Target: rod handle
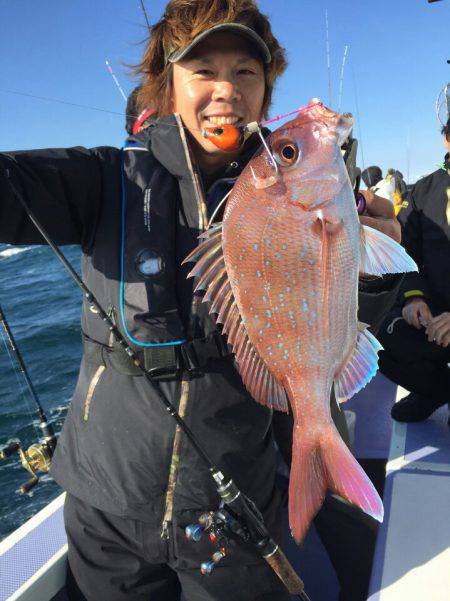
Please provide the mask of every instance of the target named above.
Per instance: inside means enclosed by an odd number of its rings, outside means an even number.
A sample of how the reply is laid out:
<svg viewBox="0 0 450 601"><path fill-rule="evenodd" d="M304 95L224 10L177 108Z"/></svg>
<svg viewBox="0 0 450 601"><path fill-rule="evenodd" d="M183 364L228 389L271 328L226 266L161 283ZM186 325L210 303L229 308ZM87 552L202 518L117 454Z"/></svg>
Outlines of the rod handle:
<svg viewBox="0 0 450 601"><path fill-rule="evenodd" d="M278 545L273 553L267 556L264 556L264 558L285 585L291 595L302 595L304 588L304 584L303 582L295 571L285 555Z"/></svg>

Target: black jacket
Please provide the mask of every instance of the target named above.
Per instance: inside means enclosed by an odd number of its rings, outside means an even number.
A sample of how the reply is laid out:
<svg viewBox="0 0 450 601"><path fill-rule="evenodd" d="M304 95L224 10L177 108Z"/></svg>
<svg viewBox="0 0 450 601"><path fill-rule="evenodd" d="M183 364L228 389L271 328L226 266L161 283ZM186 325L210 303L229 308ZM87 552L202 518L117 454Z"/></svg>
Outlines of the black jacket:
<svg viewBox="0 0 450 601"><path fill-rule="evenodd" d="M168 523L186 525L200 510L217 506L218 496L207 470L186 440L175 435L175 425L141 377L126 376L109 367L95 365L84 355L78 382L53 462L52 475L70 493L107 512L152 523L164 529ZM0 156L0 241L12 244L40 244L42 240L14 197L5 174L5 168L23 192L32 209L58 244L81 244L83 279L105 308L117 311L120 282L121 209L122 194L121 150L103 147L88 150L84 148L59 149L6 153ZM216 464L226 470L267 516L277 503L274 483L276 464L271 412L253 401L245 390L231 358L210 359L200 377L162 382L162 389L180 411ZM167 122L141 132L134 140L151 149L160 171L158 192L163 194L168 186L177 193L177 254L181 259L195 246L197 234L205 227L205 209L201 178L192 161L183 128L178 128L173 116ZM376 326L390 307L396 295L399 278L388 277L380 280L360 283L360 319ZM178 293L183 308L183 320L188 336L200 336L207 323L206 319L192 319L196 304L192 297L192 283L186 284L184 271L180 270ZM108 345L109 331L84 301L81 327L88 337ZM254 151L250 144L247 152L220 175L226 179L237 176ZM289 420L283 420L282 437L288 439ZM125 256L125 261L135 261L135 256Z"/></svg>
<svg viewBox="0 0 450 601"><path fill-rule="evenodd" d="M443 166L431 174L417 182L411 194L408 206L399 212L399 218L403 226L402 242L407 251L416 262L420 271L406 274L400 292L400 300L403 304L408 298L423 296L431 306L433 312L438 313L450 310L450 157L447 153Z"/></svg>

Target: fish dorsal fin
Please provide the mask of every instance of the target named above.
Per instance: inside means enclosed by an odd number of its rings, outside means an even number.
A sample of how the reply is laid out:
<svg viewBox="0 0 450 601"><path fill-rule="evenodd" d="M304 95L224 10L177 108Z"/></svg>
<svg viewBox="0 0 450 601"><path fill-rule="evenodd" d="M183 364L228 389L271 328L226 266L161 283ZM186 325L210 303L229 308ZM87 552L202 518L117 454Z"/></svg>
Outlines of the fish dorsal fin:
<svg viewBox="0 0 450 601"><path fill-rule="evenodd" d="M377 230L368 226L361 226L361 259L360 272L371 275L379 276L389 273L401 273L413 271L418 271L417 265L414 261L406 252L403 247L388 236Z"/></svg>
<svg viewBox="0 0 450 601"><path fill-rule="evenodd" d="M202 290L206 291L202 302L207 302L210 307L210 313L214 315L217 323L223 323L222 332L227 335L228 344L232 347L241 377L245 386L254 399L261 404L287 413L289 408L287 394L282 384L273 376L249 339L245 326L234 297L223 257L221 224L217 224L199 237L201 242L182 263L194 261L195 265L188 276L198 278L195 288L196 292Z"/></svg>
<svg viewBox="0 0 450 601"><path fill-rule="evenodd" d="M364 387L374 376L378 368L378 353L383 347L367 328L367 324L360 322L358 324L358 334L355 346L351 355L341 370L335 377L335 394L338 402L343 402L347 400Z"/></svg>

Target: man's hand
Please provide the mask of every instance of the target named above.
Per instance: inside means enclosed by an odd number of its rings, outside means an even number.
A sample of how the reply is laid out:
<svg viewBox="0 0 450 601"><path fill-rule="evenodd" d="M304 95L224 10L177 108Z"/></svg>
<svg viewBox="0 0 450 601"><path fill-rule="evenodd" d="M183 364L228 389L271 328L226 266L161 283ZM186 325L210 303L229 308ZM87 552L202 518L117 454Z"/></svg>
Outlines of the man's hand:
<svg viewBox="0 0 450 601"><path fill-rule="evenodd" d="M404 305L402 312L403 319L410 325L418 329L425 327L433 320L432 314L426 302L420 298L412 298Z"/></svg>
<svg viewBox="0 0 450 601"><path fill-rule="evenodd" d="M426 332L429 342L433 341L437 344L445 348L450 345L450 312L445 312L431 319L427 325Z"/></svg>
<svg viewBox="0 0 450 601"><path fill-rule="evenodd" d="M359 220L363 225L367 225L382 232L393 239L397 242L401 242L401 229L400 224L395 216L395 211L392 202L387 199L377 196L370 190L365 190L361 192L365 199L366 203L366 211L364 215L359 216Z"/></svg>

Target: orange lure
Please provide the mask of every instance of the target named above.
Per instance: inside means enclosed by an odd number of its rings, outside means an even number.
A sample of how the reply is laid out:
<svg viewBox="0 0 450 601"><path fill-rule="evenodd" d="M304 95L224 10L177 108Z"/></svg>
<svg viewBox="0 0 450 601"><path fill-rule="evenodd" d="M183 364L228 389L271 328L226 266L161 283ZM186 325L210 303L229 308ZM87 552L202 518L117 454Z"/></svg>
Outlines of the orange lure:
<svg viewBox="0 0 450 601"><path fill-rule="evenodd" d="M233 125L225 124L220 126L207 128L203 129L203 137L209 140L217 147L225 151L234 151L239 149L243 142L244 133L242 128L238 128Z"/></svg>

